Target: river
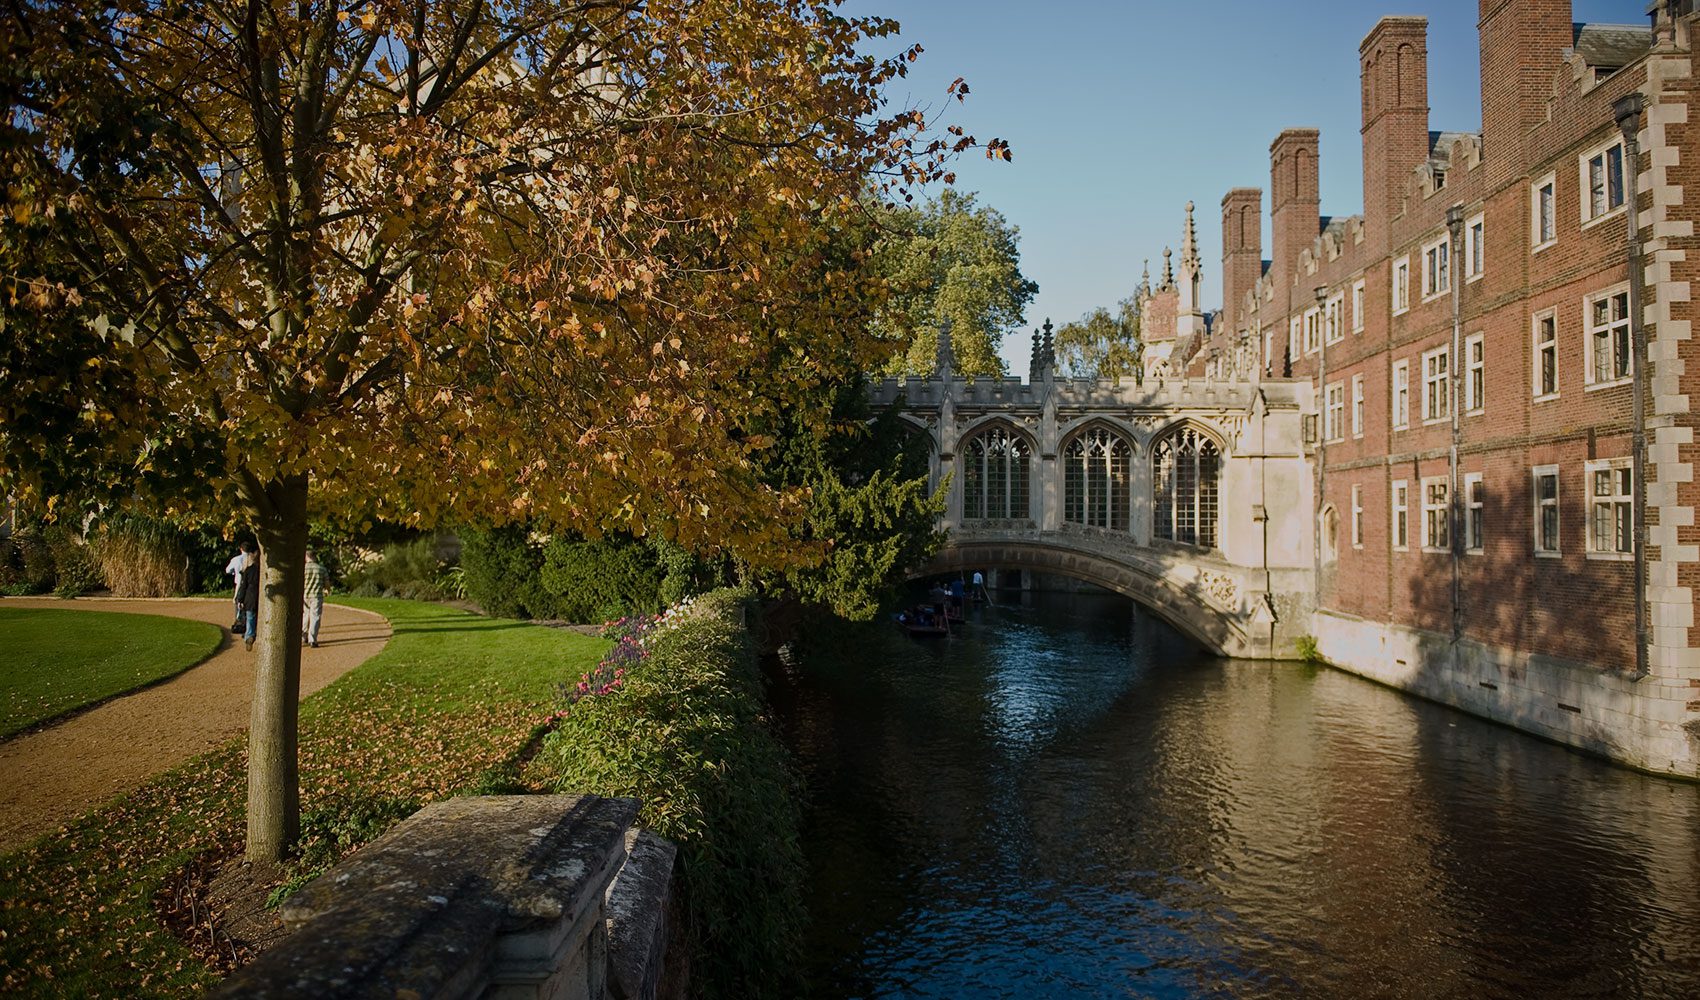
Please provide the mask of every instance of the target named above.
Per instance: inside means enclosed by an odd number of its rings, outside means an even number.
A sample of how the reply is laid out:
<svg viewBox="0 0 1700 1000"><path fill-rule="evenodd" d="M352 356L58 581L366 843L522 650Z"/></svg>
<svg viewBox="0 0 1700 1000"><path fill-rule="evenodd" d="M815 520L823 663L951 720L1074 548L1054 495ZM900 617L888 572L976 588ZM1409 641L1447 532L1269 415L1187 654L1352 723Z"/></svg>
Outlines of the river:
<svg viewBox="0 0 1700 1000"><path fill-rule="evenodd" d="M975 609L960 639L911 639L886 622L854 628L815 643L777 697L781 722L811 789L804 841L811 869L808 974L816 997L1700 997L1700 786L1640 775L1325 667L1206 658L1152 616L1117 596L1004 594L1002 606Z"/></svg>

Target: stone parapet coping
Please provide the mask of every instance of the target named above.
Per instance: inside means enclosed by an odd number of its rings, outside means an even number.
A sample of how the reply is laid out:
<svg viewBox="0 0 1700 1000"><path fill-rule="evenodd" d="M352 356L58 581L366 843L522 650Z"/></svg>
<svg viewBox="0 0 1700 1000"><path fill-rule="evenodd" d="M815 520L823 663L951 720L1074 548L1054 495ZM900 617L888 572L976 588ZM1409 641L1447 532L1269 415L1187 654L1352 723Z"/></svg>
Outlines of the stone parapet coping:
<svg viewBox="0 0 1700 1000"><path fill-rule="evenodd" d="M601 997L607 995L610 933L640 952L623 963L622 985L635 984L633 995L651 994L672 867L673 845L636 833L637 801L574 795L460 797L428 806L302 889L280 911L291 937L225 982L214 996L267 998L478 997L499 986L504 996ZM651 863L626 887L616 888L630 845L645 853Z"/></svg>

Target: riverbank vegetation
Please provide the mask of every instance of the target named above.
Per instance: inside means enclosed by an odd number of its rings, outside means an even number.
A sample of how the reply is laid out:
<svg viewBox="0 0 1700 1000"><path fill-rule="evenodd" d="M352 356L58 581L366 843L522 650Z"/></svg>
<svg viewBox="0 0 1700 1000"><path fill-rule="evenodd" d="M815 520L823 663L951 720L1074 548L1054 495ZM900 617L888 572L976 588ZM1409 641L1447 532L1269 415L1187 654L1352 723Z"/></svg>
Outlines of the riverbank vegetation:
<svg viewBox="0 0 1700 1000"><path fill-rule="evenodd" d="M530 770L533 779L561 791L637 797L643 804L639 822L678 843L694 995L706 997L784 997L796 995L795 964L803 923L803 862L799 844L800 788L789 754L768 723L763 679L746 621L756 606L747 592L719 589L640 627L612 673L586 680Z"/></svg>
<svg viewBox="0 0 1700 1000"><path fill-rule="evenodd" d="M221 642L221 629L211 624L161 616L0 606L0 740L111 696L174 676L211 655Z"/></svg>

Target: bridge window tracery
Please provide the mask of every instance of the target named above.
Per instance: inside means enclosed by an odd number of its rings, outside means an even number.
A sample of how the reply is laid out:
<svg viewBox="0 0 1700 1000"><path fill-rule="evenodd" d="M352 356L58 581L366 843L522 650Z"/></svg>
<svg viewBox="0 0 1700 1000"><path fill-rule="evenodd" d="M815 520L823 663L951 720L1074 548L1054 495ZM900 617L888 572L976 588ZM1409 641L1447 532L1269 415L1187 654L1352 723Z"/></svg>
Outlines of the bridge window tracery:
<svg viewBox="0 0 1700 1000"><path fill-rule="evenodd" d="M1020 519L1029 517L1030 472L1029 467L1030 447L1024 439L1002 428L992 428L972 438L964 450L964 518L969 519Z"/></svg>
<svg viewBox="0 0 1700 1000"><path fill-rule="evenodd" d="M1064 519L1070 522L1114 530L1127 531L1130 503L1130 469L1132 449L1125 439L1105 428L1095 428L1073 438L1064 452Z"/></svg>
<svg viewBox="0 0 1700 1000"><path fill-rule="evenodd" d="M1184 428L1160 441L1152 450L1152 467L1155 491L1154 535L1158 538L1206 548L1216 548L1219 492L1220 453L1214 442L1193 428Z"/></svg>

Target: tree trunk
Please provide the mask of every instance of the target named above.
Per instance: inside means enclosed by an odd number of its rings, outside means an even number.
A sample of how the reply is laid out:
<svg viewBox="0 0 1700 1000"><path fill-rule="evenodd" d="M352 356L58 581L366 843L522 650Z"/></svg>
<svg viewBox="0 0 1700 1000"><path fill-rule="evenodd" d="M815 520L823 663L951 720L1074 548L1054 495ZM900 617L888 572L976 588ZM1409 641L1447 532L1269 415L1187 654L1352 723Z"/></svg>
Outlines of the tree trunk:
<svg viewBox="0 0 1700 1000"><path fill-rule="evenodd" d="M266 487L272 514L256 525L262 553L254 695L249 738L247 860L257 863L279 863L296 839L299 829L299 803L297 741L305 548L307 540L307 477L296 476L272 482Z"/></svg>

